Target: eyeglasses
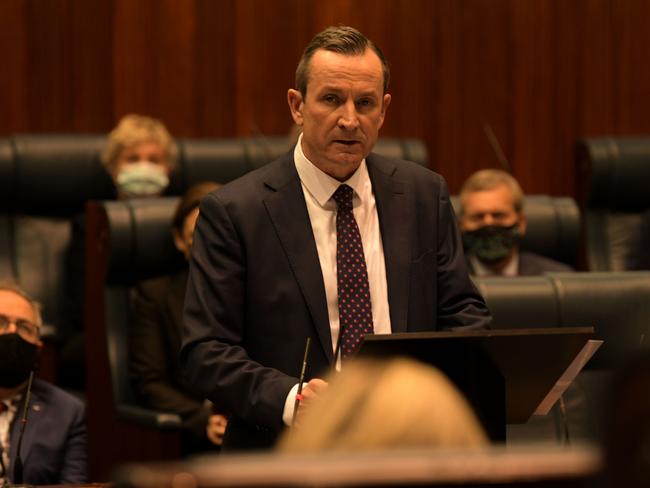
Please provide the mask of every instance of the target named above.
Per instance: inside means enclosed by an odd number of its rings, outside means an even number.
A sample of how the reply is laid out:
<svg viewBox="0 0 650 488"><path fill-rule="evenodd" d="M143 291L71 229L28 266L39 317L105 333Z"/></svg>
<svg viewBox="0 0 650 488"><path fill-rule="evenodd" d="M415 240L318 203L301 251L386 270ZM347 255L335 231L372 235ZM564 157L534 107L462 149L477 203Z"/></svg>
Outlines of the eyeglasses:
<svg viewBox="0 0 650 488"><path fill-rule="evenodd" d="M37 325L25 319L13 319L3 314L0 314L0 333L5 333L8 329L11 324L14 324L17 332L21 336L30 338L34 338L38 337L38 331L39 329Z"/></svg>

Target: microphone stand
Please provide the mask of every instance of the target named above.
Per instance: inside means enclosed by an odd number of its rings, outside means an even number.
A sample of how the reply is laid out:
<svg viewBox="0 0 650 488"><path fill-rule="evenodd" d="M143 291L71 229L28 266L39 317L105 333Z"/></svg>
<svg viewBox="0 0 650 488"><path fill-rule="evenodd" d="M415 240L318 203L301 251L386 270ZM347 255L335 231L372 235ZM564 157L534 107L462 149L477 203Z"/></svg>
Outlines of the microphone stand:
<svg viewBox="0 0 650 488"><path fill-rule="evenodd" d="M335 349L334 354L334 368L336 371L336 367L339 360L339 355L341 351L341 345L344 326L342 324L340 320L339 321L339 331L338 335ZM341 362L341 367L342 365L342 358L340 358Z"/></svg>
<svg viewBox="0 0 650 488"><path fill-rule="evenodd" d="M490 145L503 169L512 175L512 169L494 132L489 124L485 124L483 127L486 136Z"/></svg>

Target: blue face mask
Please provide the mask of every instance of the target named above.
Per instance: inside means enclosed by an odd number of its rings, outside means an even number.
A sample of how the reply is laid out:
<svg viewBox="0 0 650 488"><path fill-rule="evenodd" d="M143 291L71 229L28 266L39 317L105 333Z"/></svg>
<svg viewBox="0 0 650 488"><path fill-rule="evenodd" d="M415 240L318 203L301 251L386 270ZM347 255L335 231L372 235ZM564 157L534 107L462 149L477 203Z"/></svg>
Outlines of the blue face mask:
<svg viewBox="0 0 650 488"><path fill-rule="evenodd" d="M160 165L147 161L143 161L136 163L125 165L120 171L116 179L116 183L119 194L127 198L132 198L158 196L166 189L169 184L169 179L164 168Z"/></svg>
<svg viewBox="0 0 650 488"><path fill-rule="evenodd" d="M503 260L510 254L513 248L520 240L519 227L515 224L511 226L484 226L472 231L465 231L462 235L464 247L467 253L475 255L481 261L487 264L493 264Z"/></svg>

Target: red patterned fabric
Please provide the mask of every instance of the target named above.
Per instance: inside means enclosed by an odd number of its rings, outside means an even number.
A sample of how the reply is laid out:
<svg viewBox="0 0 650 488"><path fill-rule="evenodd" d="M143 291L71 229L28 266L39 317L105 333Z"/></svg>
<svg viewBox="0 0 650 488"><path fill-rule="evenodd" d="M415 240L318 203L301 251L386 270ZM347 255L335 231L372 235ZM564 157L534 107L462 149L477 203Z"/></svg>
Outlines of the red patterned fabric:
<svg viewBox="0 0 650 488"><path fill-rule="evenodd" d="M344 360L357 350L361 338L364 334L373 332L373 326L371 302L366 264L361 236L352 209L353 190L349 185L342 184L333 195L338 207L336 219L337 241L337 273L341 352L341 356Z"/></svg>

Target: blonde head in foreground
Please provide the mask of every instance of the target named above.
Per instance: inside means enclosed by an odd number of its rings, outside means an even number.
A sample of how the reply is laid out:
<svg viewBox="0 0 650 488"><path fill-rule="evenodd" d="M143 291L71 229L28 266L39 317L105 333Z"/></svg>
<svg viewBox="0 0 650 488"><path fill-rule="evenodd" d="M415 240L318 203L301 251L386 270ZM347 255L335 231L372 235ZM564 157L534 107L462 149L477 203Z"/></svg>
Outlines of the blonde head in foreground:
<svg viewBox="0 0 650 488"><path fill-rule="evenodd" d="M381 362L376 360L356 360L344 365L342 372L333 374L329 379L329 386L322 396L306 411L296 426L287 431L278 444L278 449L283 452L309 452L366 450L396 448L423 448L430 447L453 448L481 447L488 444L486 436L468 403L452 383L437 369L409 359L398 358Z"/></svg>

